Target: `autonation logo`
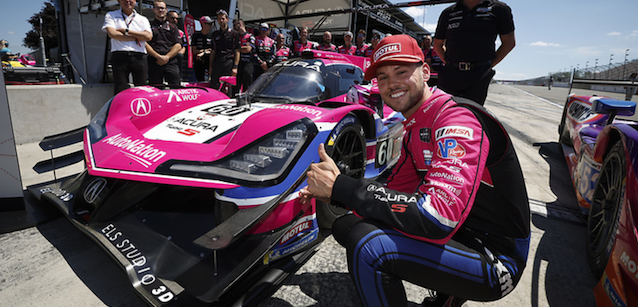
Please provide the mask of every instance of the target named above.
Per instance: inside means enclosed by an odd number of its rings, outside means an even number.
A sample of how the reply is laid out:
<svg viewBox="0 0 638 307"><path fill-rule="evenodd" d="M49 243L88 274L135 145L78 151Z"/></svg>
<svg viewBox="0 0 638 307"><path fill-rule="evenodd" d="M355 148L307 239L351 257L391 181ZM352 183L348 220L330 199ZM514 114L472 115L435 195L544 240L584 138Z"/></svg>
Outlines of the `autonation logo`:
<svg viewBox="0 0 638 307"><path fill-rule="evenodd" d="M115 135L102 141L103 142L116 147L121 148L121 152L130 158L146 167L150 166L152 162L156 162L166 155L166 152L157 149L153 147L153 144L146 144L143 140L137 139L132 139L128 136L123 136L120 134Z"/></svg>

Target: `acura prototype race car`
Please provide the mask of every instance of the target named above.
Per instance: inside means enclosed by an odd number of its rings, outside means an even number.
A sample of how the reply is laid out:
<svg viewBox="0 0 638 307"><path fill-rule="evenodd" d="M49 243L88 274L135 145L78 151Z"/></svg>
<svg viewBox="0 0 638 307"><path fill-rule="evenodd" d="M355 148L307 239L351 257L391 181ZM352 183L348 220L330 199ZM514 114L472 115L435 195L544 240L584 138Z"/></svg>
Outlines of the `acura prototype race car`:
<svg viewBox="0 0 638 307"><path fill-rule="evenodd" d="M363 81L363 70L369 64L366 58L312 50L301 57L277 64L259 77L240 98L233 99L214 89L191 87L164 89L146 86L126 90L113 97L92 120L86 129L81 130L86 171L66 181L30 187L31 192L39 198L53 203L80 229L97 242L123 266L135 290L151 305L254 305L274 292L286 276L292 273L314 254L320 242L330 234L332 222L345 211L329 204L314 201L303 204L298 200L310 163L319 162L318 146L323 143L343 174L354 177L376 178L392 167L398 159L403 132L402 115L383 105L376 87ZM64 134L45 139L46 149L67 144L70 136Z"/></svg>
<svg viewBox="0 0 638 307"><path fill-rule="evenodd" d="M638 219L638 189L636 161L638 157L638 122L616 118L616 116L631 116L635 113L636 103L632 101L620 101L609 98L596 96L579 96L571 94L567 100L559 128L559 138L581 209L588 215L586 243L587 249L587 257L593 272L600 279L594 291L598 306L638 306L638 234L636 226Z"/></svg>

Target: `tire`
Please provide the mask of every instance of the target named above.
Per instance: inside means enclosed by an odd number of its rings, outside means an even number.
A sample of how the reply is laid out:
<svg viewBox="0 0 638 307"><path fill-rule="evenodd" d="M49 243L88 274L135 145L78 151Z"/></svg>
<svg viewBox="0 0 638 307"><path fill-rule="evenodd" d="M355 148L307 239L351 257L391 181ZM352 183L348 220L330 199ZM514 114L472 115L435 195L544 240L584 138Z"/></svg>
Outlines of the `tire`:
<svg viewBox="0 0 638 307"><path fill-rule="evenodd" d="M626 172L626 162L624 150L622 142L617 142L612 148L605 158L599 178L593 193L592 202L588 217L587 228L587 256L591 269L597 278L601 276L606 266L613 246L616 238L616 233L619 226L619 219L623 203L623 197L625 194Z"/></svg>
<svg viewBox="0 0 638 307"><path fill-rule="evenodd" d="M355 178L363 178L365 173L366 145L363 128L354 116L349 115L341 121L351 118L355 119L353 123L349 123L341 127L333 143L329 142L324 143L326 151L335 162L342 174ZM319 227L323 229L332 229L332 225L337 218L347 213L349 210L327 203L317 201L316 206L317 218ZM337 124L335 129L339 129L341 124Z"/></svg>
<svg viewBox="0 0 638 307"><path fill-rule="evenodd" d="M558 128L559 138L559 143L562 143L566 145L572 146L573 144L572 140L569 133L566 122L567 105L568 101L565 104L560 124Z"/></svg>

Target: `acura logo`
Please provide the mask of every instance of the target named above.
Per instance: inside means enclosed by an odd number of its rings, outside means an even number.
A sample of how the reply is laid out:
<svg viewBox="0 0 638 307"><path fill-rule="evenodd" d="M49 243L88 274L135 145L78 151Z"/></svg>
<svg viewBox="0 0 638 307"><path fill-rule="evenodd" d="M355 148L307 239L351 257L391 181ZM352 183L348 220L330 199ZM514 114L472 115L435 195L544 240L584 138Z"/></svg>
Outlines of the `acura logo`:
<svg viewBox="0 0 638 307"><path fill-rule="evenodd" d="M132 113L137 116L144 116L148 115L151 111L151 104L149 100L145 98L137 98L133 100L132 100L130 105Z"/></svg>
<svg viewBox="0 0 638 307"><path fill-rule="evenodd" d="M86 202L90 204L93 204L94 202L98 197L106 186L107 181L103 178L97 178L95 179L89 183L85 190L83 195Z"/></svg>

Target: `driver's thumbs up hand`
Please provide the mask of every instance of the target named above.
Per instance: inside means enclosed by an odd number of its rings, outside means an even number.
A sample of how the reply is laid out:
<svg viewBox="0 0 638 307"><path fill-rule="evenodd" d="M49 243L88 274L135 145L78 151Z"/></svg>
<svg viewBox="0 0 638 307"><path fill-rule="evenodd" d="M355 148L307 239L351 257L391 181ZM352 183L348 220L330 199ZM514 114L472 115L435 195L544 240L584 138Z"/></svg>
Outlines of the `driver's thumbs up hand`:
<svg viewBox="0 0 638 307"><path fill-rule="evenodd" d="M307 174L307 178L308 186L303 190L304 198L313 197L321 201L328 203L332 195L332 189L335 181L340 172L333 159L329 156L325 150L324 144L320 144L318 151L321 161L320 163L313 163L310 168Z"/></svg>
<svg viewBox="0 0 638 307"><path fill-rule="evenodd" d="M313 166L316 165L325 170L328 171L335 173L335 176L340 174L340 172L334 161L327 153L325 149L325 145L324 144L320 144L318 150L319 155L321 162L317 164L313 164Z"/></svg>

